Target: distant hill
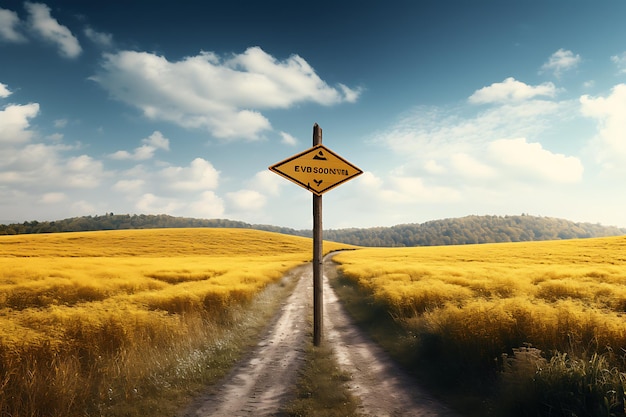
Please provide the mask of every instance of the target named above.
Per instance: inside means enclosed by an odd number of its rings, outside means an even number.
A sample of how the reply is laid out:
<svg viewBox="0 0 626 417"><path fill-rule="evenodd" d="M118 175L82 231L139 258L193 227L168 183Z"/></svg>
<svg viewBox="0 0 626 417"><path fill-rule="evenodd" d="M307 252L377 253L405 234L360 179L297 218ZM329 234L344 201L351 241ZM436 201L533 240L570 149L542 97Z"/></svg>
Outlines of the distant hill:
<svg viewBox="0 0 626 417"><path fill-rule="evenodd" d="M364 246L383 246L388 247L413 246L453 245L506 242L554 240L626 235L626 229L589 223L577 223L563 219L525 215L514 216L470 216L430 221L420 224L406 224L389 227L382 227L363 229L344 229L324 231L324 239Z"/></svg>
<svg viewBox="0 0 626 417"><path fill-rule="evenodd" d="M626 235L626 229L589 223L577 223L562 219L525 215L514 216L471 216L431 221L419 224L405 224L388 227L333 229L324 231L324 239L338 242L364 246L381 246L388 247L450 245L526 241L553 240ZM110 215L78 217L55 221L34 221L4 225L0 225L0 235L39 233L131 229L207 227L212 228L241 228L262 230L292 235L311 237L312 230L299 230L268 225L256 225L243 222L224 219L200 219L177 217L166 215Z"/></svg>

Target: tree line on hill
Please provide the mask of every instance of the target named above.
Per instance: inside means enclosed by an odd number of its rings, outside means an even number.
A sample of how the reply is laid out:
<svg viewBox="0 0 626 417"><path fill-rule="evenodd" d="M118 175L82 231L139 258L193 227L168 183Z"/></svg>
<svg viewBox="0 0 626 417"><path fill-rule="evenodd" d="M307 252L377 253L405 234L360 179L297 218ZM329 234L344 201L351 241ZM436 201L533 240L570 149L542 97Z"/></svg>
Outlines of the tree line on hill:
<svg viewBox="0 0 626 417"><path fill-rule="evenodd" d="M387 227L335 229L324 230L324 239L332 241L363 246L378 247L401 247L449 245L570 239L626 235L626 229L589 223L578 223L556 218L533 216L523 214L510 216L468 216L464 217L429 221L424 223L405 224ZM200 219L159 215L117 215L110 213L102 216L83 216L54 221L34 221L4 225L0 225L0 235L134 229L163 228L190 228L194 227L219 228L247 228L307 237L312 237L312 230L299 230L268 225L256 225L243 222L224 219Z"/></svg>

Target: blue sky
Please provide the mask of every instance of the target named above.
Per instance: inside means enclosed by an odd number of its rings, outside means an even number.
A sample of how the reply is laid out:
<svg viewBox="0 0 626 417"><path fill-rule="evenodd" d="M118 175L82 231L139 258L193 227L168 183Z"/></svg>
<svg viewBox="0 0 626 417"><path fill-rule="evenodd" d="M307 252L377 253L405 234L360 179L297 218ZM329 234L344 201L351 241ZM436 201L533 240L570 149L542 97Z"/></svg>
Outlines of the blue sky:
<svg viewBox="0 0 626 417"><path fill-rule="evenodd" d="M626 227L626 4L622 1L370 1L318 2L247 1L215 2L132 1L121 3L97 1L61 1L31 2L0 0L0 223L51 220L75 216L134 213L229 219L297 228L312 227L311 193L267 170L269 166L311 147L314 122L323 128L323 144L363 170L364 174L324 194L324 228L385 226L476 214L503 215L529 214Z"/></svg>

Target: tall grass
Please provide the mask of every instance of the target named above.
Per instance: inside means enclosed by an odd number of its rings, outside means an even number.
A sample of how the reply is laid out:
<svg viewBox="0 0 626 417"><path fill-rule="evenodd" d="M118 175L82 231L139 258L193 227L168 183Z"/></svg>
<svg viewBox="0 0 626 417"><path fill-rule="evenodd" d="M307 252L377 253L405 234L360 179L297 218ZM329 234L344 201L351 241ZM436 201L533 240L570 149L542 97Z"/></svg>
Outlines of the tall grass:
<svg viewBox="0 0 626 417"><path fill-rule="evenodd" d="M616 414L617 394L625 388L623 354L626 347L626 285L626 237L580 240L397 249L364 249L339 254L335 258L341 265L343 275L370 294L374 303L388 312L406 332L413 363L434 367L446 384L461 380L476 385L499 385L504 393L506 384L523 379L544 395L526 415L598 415L599 410ZM613 375L610 384L593 383L593 390L605 391L602 395L583 396L586 388L569 392L580 401L580 408L567 410L557 388L574 383L586 387L590 368L598 375ZM529 346L535 349L537 364L517 369L515 378L502 377L513 372L509 362L521 354L528 361L527 351L519 350ZM505 403L501 391L497 396Z"/></svg>
<svg viewBox="0 0 626 417"><path fill-rule="evenodd" d="M35 235L6 236L0 237L0 415L16 417L95 415L110 415L121 409L123 415L141 415L125 406L156 395L164 395L178 384L184 389L187 379L205 378L214 359L229 352L228 331L247 319L242 311L271 283L277 282L286 271L311 259L311 244L309 239L243 229L163 229ZM326 244L325 251L335 249L342 245ZM156 401L150 415L159 415Z"/></svg>

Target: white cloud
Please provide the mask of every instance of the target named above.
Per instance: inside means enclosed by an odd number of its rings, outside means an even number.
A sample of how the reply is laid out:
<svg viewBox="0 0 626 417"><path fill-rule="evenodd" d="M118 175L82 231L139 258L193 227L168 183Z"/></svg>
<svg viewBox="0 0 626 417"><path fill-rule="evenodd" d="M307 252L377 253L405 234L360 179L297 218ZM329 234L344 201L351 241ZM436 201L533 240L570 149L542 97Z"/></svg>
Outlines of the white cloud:
<svg viewBox="0 0 626 417"><path fill-rule="evenodd" d="M136 200L134 205L137 210L142 213L159 214L165 213L174 215L195 217L202 218L212 218L221 216L224 212L224 205L221 198L211 191L205 191L200 194L200 198L192 201L158 196L152 193L145 193Z"/></svg>
<svg viewBox="0 0 626 417"><path fill-rule="evenodd" d="M37 3L25 2L25 7L29 13L29 24L32 30L48 41L56 45L59 49L59 53L63 56L69 58L75 58L82 53L82 49L77 39L66 26L61 25L56 19L51 16L49 7L41 3Z"/></svg>
<svg viewBox="0 0 626 417"><path fill-rule="evenodd" d="M446 169L436 161L431 159L431 160L426 161L425 165L424 163L424 168L428 173L433 174L441 174L446 172Z"/></svg>
<svg viewBox="0 0 626 417"><path fill-rule="evenodd" d="M371 172L366 171L356 179L357 183L362 187L366 189L372 189L377 190L381 188L383 184L382 180Z"/></svg>
<svg viewBox="0 0 626 417"><path fill-rule="evenodd" d="M60 133L54 133L45 137L47 139L54 142L60 142L64 137L64 135Z"/></svg>
<svg viewBox="0 0 626 417"><path fill-rule="evenodd" d="M185 215L200 218L216 218L222 216L224 213L224 205L223 200L212 191L204 191L201 195L200 199L191 203L185 213L180 213Z"/></svg>
<svg viewBox="0 0 626 417"><path fill-rule="evenodd" d="M67 124L67 119L56 119L58 120L54 120L54 127L57 128L64 128Z"/></svg>
<svg viewBox="0 0 626 417"><path fill-rule="evenodd" d="M4 40L10 42L23 42L27 39L17 30L20 24L19 16L14 12L10 10L0 8L0 40Z"/></svg>
<svg viewBox="0 0 626 417"><path fill-rule="evenodd" d="M235 208L238 211L256 211L262 209L266 205L267 199L266 197L257 191L253 190L244 189L234 192L230 192L226 194L230 202Z"/></svg>
<svg viewBox="0 0 626 417"><path fill-rule="evenodd" d="M0 83L0 98L6 98L12 94L12 93L8 88L8 86L2 83Z"/></svg>
<svg viewBox="0 0 626 417"><path fill-rule="evenodd" d="M169 188L180 191L190 191L209 190L217 188L219 179L219 173L210 162L200 158L196 158L191 163L189 167L167 167L160 172L160 176L166 180Z"/></svg>
<svg viewBox="0 0 626 417"><path fill-rule="evenodd" d="M395 175L391 174L385 179L381 178L370 172L365 172L356 179L358 186L367 192L374 200L387 204L407 204L447 202L458 201L460 197L460 193L452 187L426 184L423 178L413 176Z"/></svg>
<svg viewBox="0 0 626 417"><path fill-rule="evenodd" d="M424 162L430 160L439 161L457 153L466 153L472 155L488 142L506 137L537 137L546 130L552 128L555 122L562 122L572 118L576 111L577 103L568 101L558 102L539 100L530 100L517 103L495 106L471 115L464 114L460 109L446 109L430 107L420 107L408 113L393 126L377 135L373 140L380 142L408 160L416 158Z"/></svg>
<svg viewBox="0 0 626 417"><path fill-rule="evenodd" d="M29 130L30 124L29 120L38 115L39 111L39 105L35 103L24 105L11 105L7 106L2 110L0 110L0 143L19 143L28 142L33 137L33 132Z"/></svg>
<svg viewBox="0 0 626 417"><path fill-rule="evenodd" d="M468 99L470 103L478 104L491 103L517 102L531 99L538 96L554 97L556 92L556 88L554 84L549 82L536 86L532 86L516 80L510 77L499 83L494 83L489 86L481 88L473 93Z"/></svg>
<svg viewBox="0 0 626 417"><path fill-rule="evenodd" d="M588 89L590 89L594 87L595 85L595 80L590 80L583 82L583 88Z"/></svg>
<svg viewBox="0 0 626 417"><path fill-rule="evenodd" d="M491 142L488 147L488 152L494 162L499 164L502 168L502 172L511 172L523 179L533 178L538 180L559 183L575 183L581 181L584 168L581 161L576 157L553 153L543 148L540 143L528 143L524 137L514 139L502 139Z"/></svg>
<svg viewBox="0 0 626 417"><path fill-rule="evenodd" d="M285 184L285 180L281 177L274 173L268 170L264 170L256 173L253 179L249 183L250 188L272 195L278 195L281 187Z"/></svg>
<svg viewBox="0 0 626 417"><path fill-rule="evenodd" d="M345 98L345 101L351 103L355 103L359 98L363 90L359 88L355 90L350 88L343 84L339 83L338 86L342 92Z"/></svg>
<svg viewBox="0 0 626 417"><path fill-rule="evenodd" d="M67 200L67 196L65 193L59 192L48 192L50 193L46 193L41 197L40 202L44 204L54 204L62 202L66 200Z"/></svg>
<svg viewBox="0 0 626 417"><path fill-rule="evenodd" d="M611 56L611 61L617 65L620 74L621 73L626 73L626 52L622 52L621 54L617 55Z"/></svg>
<svg viewBox="0 0 626 417"><path fill-rule="evenodd" d="M282 138L282 143L290 146L295 146L298 142L296 138L295 138L291 135L285 132L280 132L280 134Z"/></svg>
<svg viewBox="0 0 626 417"><path fill-rule="evenodd" d="M581 110L583 115L597 120L598 124L598 131L592 142L592 146L599 160L605 169L612 170L623 170L626 165L626 116L626 84L619 84L614 86L610 94L606 97L592 97L588 95L584 95L580 99Z"/></svg>
<svg viewBox="0 0 626 417"><path fill-rule="evenodd" d="M495 169L477 160L473 156L463 153L456 153L451 156L451 163L459 175L465 178L486 179L493 178L497 175Z"/></svg>
<svg viewBox="0 0 626 417"><path fill-rule="evenodd" d="M85 155L66 157L61 153L69 149L67 146L59 144L55 145L48 145L41 143L27 145L21 148L5 149L0 155L0 184L25 187L26 190L33 190L53 186L57 188L77 188L84 189L97 187L105 174L102 162Z"/></svg>
<svg viewBox="0 0 626 417"><path fill-rule="evenodd" d="M149 137L142 140L143 145L134 149L133 153L123 150L117 151L109 156L113 159L120 160L134 160L138 161L152 159L157 149L169 151L169 140L162 135L162 133L158 131L154 131Z"/></svg>
<svg viewBox="0 0 626 417"><path fill-rule="evenodd" d="M380 191L383 198L390 202L407 203L430 202L428 203L441 202L450 202L459 200L461 194L452 187L443 186L427 185L424 183L424 179L417 177L391 177L389 180L389 186L384 188Z"/></svg>
<svg viewBox="0 0 626 417"><path fill-rule="evenodd" d="M123 150L119 150L109 156L113 159L120 160L124 160L135 159L133 154L132 154L127 151Z"/></svg>
<svg viewBox="0 0 626 417"><path fill-rule="evenodd" d="M142 189L145 183L145 181L141 179L136 179L132 180L118 180L113 186L114 190L126 193L134 193Z"/></svg>
<svg viewBox="0 0 626 417"><path fill-rule="evenodd" d="M145 193L135 202L135 208L139 210L142 213L159 214L172 213L179 209L182 205L179 201L175 199L159 197L151 193Z"/></svg>
<svg viewBox="0 0 626 417"><path fill-rule="evenodd" d="M87 26L84 30L85 35L93 42L101 47L106 48L110 48L113 44L113 38L111 34L102 32L98 32L89 26Z"/></svg>
<svg viewBox="0 0 626 417"><path fill-rule="evenodd" d="M159 149L169 151L169 139L165 138L160 131L155 131L148 137L143 139L142 142L147 146L154 147L152 148Z"/></svg>
<svg viewBox="0 0 626 417"><path fill-rule="evenodd" d="M547 62L541 67L542 71L552 71L554 75L558 78L561 76L564 71L570 70L576 68L582 60L579 54L575 54L569 50L565 50L561 48L557 51L551 55Z"/></svg>
<svg viewBox="0 0 626 417"><path fill-rule="evenodd" d="M377 160L379 173L375 175L367 173L357 179L363 192L370 196L375 209L392 217L399 207L414 205L430 212L435 218L450 215L482 213L486 210L500 210L504 207L528 207L528 197L538 193L554 195L555 190L565 189L562 184L578 184L582 182L583 165L580 159L570 153L550 151L543 142L553 144L554 137L563 137L562 127L567 125L578 116L579 103L572 100L560 101L538 100L535 96L536 90L527 89L525 99L500 102L493 97L511 97L512 93L491 96L489 108L479 108L465 104L454 107L419 107L407 113L394 125L373 137L373 144L381 145L381 156ZM382 154L388 148L394 153L387 155ZM552 94L552 86L542 92ZM572 137L571 142L580 141L580 137ZM569 142L558 146L572 146Z"/></svg>
<svg viewBox="0 0 626 417"><path fill-rule="evenodd" d="M63 178L65 178L65 184L74 188L94 188L98 186L103 175L103 165L101 161L98 161L87 155L81 155L77 157L71 157L65 162Z"/></svg>
<svg viewBox="0 0 626 417"><path fill-rule="evenodd" d="M98 211L95 206L87 201L83 200L75 201L71 206L72 212L77 216L92 215L97 213Z"/></svg>
<svg viewBox="0 0 626 417"><path fill-rule="evenodd" d="M265 109L285 109L302 102L312 102L325 105L356 101L359 93L346 87L333 88L325 83L305 60L296 55L281 61L264 52L261 48L251 47L243 53L223 59L213 53L205 52L172 63L164 57L145 52L123 51L113 54L105 54L101 72L90 78L105 88L115 98L140 109L146 117L157 120L165 120L187 128L208 129L216 138L227 139L241 138L251 140L259 139L264 131L271 129L270 121L258 111Z"/></svg>

